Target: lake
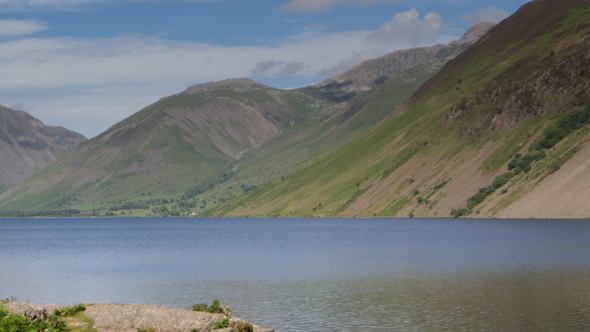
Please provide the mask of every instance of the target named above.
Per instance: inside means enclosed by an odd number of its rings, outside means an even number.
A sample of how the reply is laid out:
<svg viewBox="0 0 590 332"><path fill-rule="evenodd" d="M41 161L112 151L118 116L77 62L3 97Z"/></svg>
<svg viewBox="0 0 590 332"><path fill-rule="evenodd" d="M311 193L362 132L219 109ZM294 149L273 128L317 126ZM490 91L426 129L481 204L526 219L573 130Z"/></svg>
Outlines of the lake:
<svg viewBox="0 0 590 332"><path fill-rule="evenodd" d="M235 316L285 332L316 331L590 331L590 221L540 220L402 219L285 219L93 218L89 219L40 219L0 220L0 297L45 304L106 303L140 303L188 309L195 303L211 302L217 298L232 308Z"/></svg>

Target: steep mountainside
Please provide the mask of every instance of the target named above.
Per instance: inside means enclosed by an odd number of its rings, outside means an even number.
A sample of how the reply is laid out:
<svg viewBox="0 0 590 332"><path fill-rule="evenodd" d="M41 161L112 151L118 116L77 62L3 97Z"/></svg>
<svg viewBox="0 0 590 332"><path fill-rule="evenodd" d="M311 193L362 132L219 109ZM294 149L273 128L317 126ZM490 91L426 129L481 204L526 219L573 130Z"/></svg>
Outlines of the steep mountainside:
<svg viewBox="0 0 590 332"><path fill-rule="evenodd" d="M0 198L0 209L5 211L75 209L97 213L113 212L140 215L157 215L197 213L266 184L303 163L344 144L361 135L403 103L452 56L448 56L406 69L370 91L327 91L323 88L313 87L285 91L274 89L246 79L236 79L192 86L182 93L164 98L116 125L77 149L19 187ZM481 29L477 28L469 31L463 41L449 48L453 52L467 45L465 39ZM339 96L343 93L353 93L356 97L347 103ZM437 47L438 52L446 47Z"/></svg>
<svg viewBox="0 0 590 332"><path fill-rule="evenodd" d="M470 48L452 60L436 75L422 86L409 102L352 142L311 161L268 185L224 204L208 213L217 216L398 216L445 217L466 215L484 217L589 217L590 210L585 203L590 197L590 164L587 160L590 148L586 143L590 138L590 7L587 1L536 0L521 7L518 12L495 27Z"/></svg>
<svg viewBox="0 0 590 332"><path fill-rule="evenodd" d="M16 111L0 105L0 193L20 183L42 168L55 160L65 152L86 141L86 137L61 127L46 126L42 122L23 111Z"/></svg>

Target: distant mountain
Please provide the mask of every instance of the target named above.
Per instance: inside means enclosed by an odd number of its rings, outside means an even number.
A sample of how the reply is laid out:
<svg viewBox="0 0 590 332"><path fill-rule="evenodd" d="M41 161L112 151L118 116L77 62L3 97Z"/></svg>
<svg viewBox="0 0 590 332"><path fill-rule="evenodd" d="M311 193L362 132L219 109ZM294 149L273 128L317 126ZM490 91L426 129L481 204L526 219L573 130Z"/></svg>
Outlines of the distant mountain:
<svg viewBox="0 0 590 332"><path fill-rule="evenodd" d="M439 71L445 63L454 58L459 54L468 48L496 24L487 22L475 25L468 29L462 38L447 45L439 45L395 51L379 58L366 61L360 64L340 75L313 86L319 89L338 92L343 96L352 96L351 92L367 91L385 83L394 78L419 65L424 65L425 70L429 71L433 75Z"/></svg>
<svg viewBox="0 0 590 332"><path fill-rule="evenodd" d="M46 126L42 122L23 111L16 111L0 105L0 193L20 183L42 168L55 160L64 153L87 140L84 136L61 127Z"/></svg>
<svg viewBox="0 0 590 332"><path fill-rule="evenodd" d="M458 216L520 218L590 218L590 162L590 64L590 6L586 0L535 0L521 7L516 13L493 28L471 47L446 64L440 71L418 89L408 102L358 138L309 162L265 186L228 202L206 213L213 216L235 216L444 217ZM386 89L383 94L373 96L366 103L379 104L391 89Z"/></svg>
<svg viewBox="0 0 590 332"><path fill-rule="evenodd" d="M96 214L130 212L136 215L159 215L197 213L257 188L298 167L305 162L355 139L377 123L406 101L416 90L461 49L466 48L466 40L455 46L439 46L436 52L445 55L398 73L370 91L330 90L317 86L291 90L278 90L247 79L234 79L192 86L178 94L164 98L124 120L67 154L19 187L0 198L0 210L41 210L78 209L84 211L92 211Z"/></svg>

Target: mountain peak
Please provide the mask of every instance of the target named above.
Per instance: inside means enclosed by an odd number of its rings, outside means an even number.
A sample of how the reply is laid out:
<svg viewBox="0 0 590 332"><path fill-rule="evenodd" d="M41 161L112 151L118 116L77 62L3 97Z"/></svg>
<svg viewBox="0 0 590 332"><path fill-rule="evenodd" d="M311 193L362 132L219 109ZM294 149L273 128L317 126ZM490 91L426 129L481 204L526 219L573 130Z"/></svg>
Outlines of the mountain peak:
<svg viewBox="0 0 590 332"><path fill-rule="evenodd" d="M454 46L455 45L472 44L476 43L479 39L495 26L497 25L489 22L485 22L471 26L459 40L452 42L448 45Z"/></svg>
<svg viewBox="0 0 590 332"><path fill-rule="evenodd" d="M216 82L211 82L202 84L198 84L188 87L183 93L191 94L205 92L209 91L224 90L233 90L237 92L245 92L262 88L268 88L268 86L262 84L252 80L245 78L239 78L237 79L228 79Z"/></svg>

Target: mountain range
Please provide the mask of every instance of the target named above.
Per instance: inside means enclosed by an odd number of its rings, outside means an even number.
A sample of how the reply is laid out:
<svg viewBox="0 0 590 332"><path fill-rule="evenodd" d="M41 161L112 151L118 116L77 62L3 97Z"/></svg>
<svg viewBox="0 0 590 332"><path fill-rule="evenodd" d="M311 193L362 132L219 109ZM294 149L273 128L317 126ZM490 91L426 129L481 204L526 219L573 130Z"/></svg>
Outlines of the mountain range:
<svg viewBox="0 0 590 332"><path fill-rule="evenodd" d="M123 211L134 214L153 215L183 214L203 211L265 184L307 161L348 142L362 134L400 105L447 62L469 47L480 36L490 28L491 24L480 24L470 29L463 38L450 44L396 52L360 65L337 77L314 86L291 90L278 90L247 79L234 79L191 86L181 93L163 98L75 149L31 178L18 188L0 198L1 209L9 211L24 211L31 210L52 211L61 209L91 211L95 214ZM365 86L368 81L372 82L372 89Z"/></svg>
<svg viewBox="0 0 590 332"><path fill-rule="evenodd" d="M312 86L291 90L278 90L244 78L192 86L180 93L159 100L92 139L71 150L15 188L0 197L2 215L36 215L37 211L64 211L80 215L176 215L304 217L587 217L590 211L583 202L588 199L588 150L584 144L590 137L590 65L589 42L590 12L585 1L536 0L527 4L498 25L484 24L471 28L460 41L444 45L400 51L364 63L336 77Z"/></svg>

